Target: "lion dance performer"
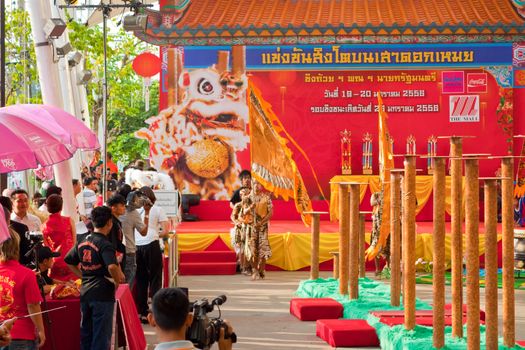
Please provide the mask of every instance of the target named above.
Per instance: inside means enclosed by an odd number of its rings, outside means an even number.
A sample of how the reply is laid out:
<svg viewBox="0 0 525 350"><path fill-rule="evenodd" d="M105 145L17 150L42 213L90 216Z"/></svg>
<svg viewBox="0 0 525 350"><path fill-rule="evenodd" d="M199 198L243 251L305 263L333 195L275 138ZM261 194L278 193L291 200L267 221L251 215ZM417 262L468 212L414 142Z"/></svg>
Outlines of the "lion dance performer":
<svg viewBox="0 0 525 350"><path fill-rule="evenodd" d="M246 236L250 237L253 229L254 217L254 208L255 206L250 196L251 190L248 188L244 188L240 190L241 202L237 203L234 207L231 215L231 219L234 224L233 233L233 245L236 252L241 272L247 274L251 275L251 267L246 260L245 254Z"/></svg>
<svg viewBox="0 0 525 350"><path fill-rule="evenodd" d="M251 265L252 273L252 280L256 280L258 278L265 279L265 266L266 262L272 255L268 237L268 224L273 212L272 202L269 193L262 191L262 185L253 179L252 192L251 196L254 204L254 221L252 230L246 238L247 242L245 248L247 261Z"/></svg>

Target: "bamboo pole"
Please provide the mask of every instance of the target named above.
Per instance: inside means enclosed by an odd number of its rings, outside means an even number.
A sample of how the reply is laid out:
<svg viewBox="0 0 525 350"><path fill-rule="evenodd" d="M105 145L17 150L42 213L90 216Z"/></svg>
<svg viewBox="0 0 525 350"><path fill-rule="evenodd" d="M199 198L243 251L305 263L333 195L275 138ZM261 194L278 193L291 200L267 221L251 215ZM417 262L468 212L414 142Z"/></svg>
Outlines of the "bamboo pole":
<svg viewBox="0 0 525 350"><path fill-rule="evenodd" d="M390 249L391 287L391 306L400 306L401 284L401 179L402 173L399 171L391 170L391 180L390 178L391 186L390 188L391 192L391 232Z"/></svg>
<svg viewBox="0 0 525 350"><path fill-rule="evenodd" d="M452 312L452 333L453 337L463 337L463 314L462 305L463 301L462 260L462 189L462 163L461 159L453 159L462 157L462 137L450 137L451 173L451 264Z"/></svg>
<svg viewBox="0 0 525 350"><path fill-rule="evenodd" d="M359 212L360 196L360 183L352 183L350 186L350 240L349 263L349 276L350 288L349 295L350 299L358 299L359 295L359 286L358 282L359 274L359 260L360 250L364 250L359 246L360 226Z"/></svg>
<svg viewBox="0 0 525 350"><path fill-rule="evenodd" d="M339 183L339 236L340 234L339 243L339 293L342 295L348 295L349 259L349 252L350 206L349 183Z"/></svg>
<svg viewBox="0 0 525 350"><path fill-rule="evenodd" d="M445 200L446 196L445 173L445 157L434 157L433 190L433 288L433 348L440 349L444 347L444 337L445 317L444 313L445 299Z"/></svg>
<svg viewBox="0 0 525 350"><path fill-rule="evenodd" d="M486 332L486 350L496 350L498 347L498 285L497 273L498 267L497 226L497 179L484 179L484 209L485 231L485 310L486 316L485 320Z"/></svg>
<svg viewBox="0 0 525 350"><path fill-rule="evenodd" d="M465 191L466 199L465 223L466 231L466 266L467 274L466 278L467 282L466 290L467 302L467 349L472 350L479 349L480 345L480 330L479 326L480 308L479 285L479 182L478 178L479 174L479 160L476 158L466 158L466 167Z"/></svg>
<svg viewBox="0 0 525 350"><path fill-rule="evenodd" d="M319 247L320 225L320 214L328 214L328 212L320 212L312 211L310 212L306 212L303 214L311 215L312 219L311 230L311 252L310 275L310 279L313 280L319 278Z"/></svg>
<svg viewBox="0 0 525 350"><path fill-rule="evenodd" d="M513 222L513 194L514 160L510 157L506 157L502 159L502 182L501 186L502 190L502 251L503 259L502 263L503 271L503 308L502 312L503 316L503 343L505 347L514 347L515 343L515 302L514 279L514 265L513 256L514 250L513 246L514 242Z"/></svg>
<svg viewBox="0 0 525 350"><path fill-rule="evenodd" d="M415 194L416 166L416 156L412 155L405 155L404 166L405 172L404 172L403 215L403 225L402 229L403 233L403 293L404 315L404 323L405 329L410 330L414 329L415 325L415 296L416 292L415 277L415 244L416 240L415 231L415 211L416 199Z"/></svg>

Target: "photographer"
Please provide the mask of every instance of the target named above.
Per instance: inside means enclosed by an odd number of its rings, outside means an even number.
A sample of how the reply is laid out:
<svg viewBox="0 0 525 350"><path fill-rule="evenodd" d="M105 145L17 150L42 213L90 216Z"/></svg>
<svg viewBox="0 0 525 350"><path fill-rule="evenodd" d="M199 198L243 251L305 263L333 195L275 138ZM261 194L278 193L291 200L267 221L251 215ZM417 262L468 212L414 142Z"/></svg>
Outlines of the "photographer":
<svg viewBox="0 0 525 350"><path fill-rule="evenodd" d="M139 209L141 216L144 220L149 219L147 235L141 235L135 231L135 241L137 248L136 263L137 261L136 280L136 306L142 323L147 323L148 307L148 291L152 298L161 287L162 282L163 260L163 256L159 242L159 238L168 237L169 228L168 219L163 208L155 205L156 197L152 189L148 187L143 187L139 190L148 198L142 209ZM151 202L152 205L148 215L145 211Z"/></svg>
<svg viewBox="0 0 525 350"><path fill-rule="evenodd" d="M180 288L166 288L158 291L152 299L152 312L148 316L148 320L151 326L155 328L159 343L154 350L196 349L191 342L186 340L186 331L192 324L193 320L193 316L189 311L190 304L187 296ZM225 329L221 328L218 342L219 350L228 350L232 349L232 338L225 339ZM227 328L227 334L232 334L234 329L225 321Z"/></svg>
<svg viewBox="0 0 525 350"><path fill-rule="evenodd" d="M119 219L122 224L122 229L126 253L124 266L125 268L124 273L126 277L126 283L132 288L135 277L137 267L136 262L136 257L135 230L142 236L146 236L148 231L149 221L149 214L151 207L151 203L144 205L143 198L144 196L137 190L126 194L127 205L125 214L119 217ZM142 208L144 206L144 222L142 219L138 209ZM126 193L119 191L119 195Z"/></svg>

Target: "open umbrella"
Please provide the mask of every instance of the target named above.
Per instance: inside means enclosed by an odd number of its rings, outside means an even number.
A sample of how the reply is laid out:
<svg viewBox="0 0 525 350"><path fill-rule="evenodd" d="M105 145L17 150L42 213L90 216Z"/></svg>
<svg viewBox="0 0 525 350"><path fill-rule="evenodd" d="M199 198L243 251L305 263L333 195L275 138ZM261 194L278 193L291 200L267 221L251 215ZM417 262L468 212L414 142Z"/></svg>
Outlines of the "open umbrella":
<svg viewBox="0 0 525 350"><path fill-rule="evenodd" d="M71 158L77 149L83 149L92 150L100 147L95 134L74 116L56 107L41 105L31 105L16 105L0 108L0 173L10 172L36 168L40 165L44 167L58 163Z"/></svg>

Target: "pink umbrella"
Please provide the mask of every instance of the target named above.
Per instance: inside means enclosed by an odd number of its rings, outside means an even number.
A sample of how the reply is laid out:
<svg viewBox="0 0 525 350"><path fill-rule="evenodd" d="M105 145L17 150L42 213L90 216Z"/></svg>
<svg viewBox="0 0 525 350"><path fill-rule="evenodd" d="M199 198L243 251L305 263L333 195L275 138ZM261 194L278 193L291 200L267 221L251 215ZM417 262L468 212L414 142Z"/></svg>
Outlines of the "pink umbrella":
<svg viewBox="0 0 525 350"><path fill-rule="evenodd" d="M40 105L16 105L0 108L0 173L25 170L38 167L38 165L47 166L55 164L71 158L77 149L86 149L91 150L100 148L96 135L79 120L67 112L55 107Z"/></svg>

